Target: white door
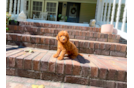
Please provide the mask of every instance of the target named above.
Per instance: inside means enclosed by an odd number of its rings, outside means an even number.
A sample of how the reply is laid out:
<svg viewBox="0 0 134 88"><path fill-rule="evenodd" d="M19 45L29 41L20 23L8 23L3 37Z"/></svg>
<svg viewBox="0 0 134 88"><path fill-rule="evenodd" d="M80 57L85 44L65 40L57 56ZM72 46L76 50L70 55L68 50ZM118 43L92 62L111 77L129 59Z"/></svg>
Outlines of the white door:
<svg viewBox="0 0 134 88"><path fill-rule="evenodd" d="M48 20L55 21L57 21L57 17L58 5L58 1L46 1L45 4L45 11L48 12Z"/></svg>
<svg viewBox="0 0 134 88"><path fill-rule="evenodd" d="M32 4L31 13L31 17L34 17L35 14L36 18L39 18L40 13L43 12L44 4L44 0L32 0Z"/></svg>

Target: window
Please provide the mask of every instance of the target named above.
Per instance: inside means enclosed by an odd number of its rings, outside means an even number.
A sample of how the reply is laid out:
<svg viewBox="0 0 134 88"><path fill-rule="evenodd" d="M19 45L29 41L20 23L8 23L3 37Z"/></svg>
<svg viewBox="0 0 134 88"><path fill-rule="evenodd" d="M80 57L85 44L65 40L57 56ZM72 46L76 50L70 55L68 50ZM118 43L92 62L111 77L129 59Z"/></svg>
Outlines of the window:
<svg viewBox="0 0 134 88"><path fill-rule="evenodd" d="M42 10L43 2L39 1L33 1L33 5L32 10L33 10L33 14L36 15L37 19L39 16L40 12L42 12Z"/></svg>
<svg viewBox="0 0 134 88"><path fill-rule="evenodd" d="M57 20L57 12L58 6L58 2L51 2L47 1L46 4L46 10L48 13L48 20L55 21Z"/></svg>

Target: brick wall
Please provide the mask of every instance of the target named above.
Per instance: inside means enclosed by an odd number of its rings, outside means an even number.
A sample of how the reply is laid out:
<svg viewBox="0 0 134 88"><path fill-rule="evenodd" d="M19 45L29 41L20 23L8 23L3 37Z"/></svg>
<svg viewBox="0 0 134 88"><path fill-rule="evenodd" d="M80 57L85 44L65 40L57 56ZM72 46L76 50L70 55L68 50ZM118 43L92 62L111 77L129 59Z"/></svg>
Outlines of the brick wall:
<svg viewBox="0 0 134 88"><path fill-rule="evenodd" d="M114 43L102 42L93 41L81 40L70 39L70 41L74 43L78 49L80 53L96 54L101 55L113 56L126 57L127 53L127 45L125 44ZM19 45L20 47L20 45L28 47L42 48L43 49L56 50L57 48L57 41L55 37L42 36L34 35L28 35L13 33L6 33L7 43L8 44Z"/></svg>
<svg viewBox="0 0 134 88"><path fill-rule="evenodd" d="M25 26L29 26L40 27L55 28L60 28L69 29L73 29L76 30L74 29L80 30L87 31L100 32L101 30L101 28L90 27L76 26L60 25L58 24L51 24L43 23L29 22L20 22L20 24L18 25L23 26L21 25Z"/></svg>
<svg viewBox="0 0 134 88"><path fill-rule="evenodd" d="M127 82L127 69L126 64L122 64L125 63L126 63L126 58L117 58L116 56L116 61L114 57L110 58L111 57L102 56L90 55L90 59L89 57L84 55L83 58L79 56L75 59L73 60L66 57L65 56L64 60L60 60L60 61L55 58L53 58L53 54L54 56L55 52L51 51L44 50L44 51L39 50L34 53L27 53L22 50L24 49L17 49L19 50L15 50L7 52L6 53L6 74L9 75L24 77L32 78L37 79L48 80L64 82L70 83L74 83L86 85L101 87L106 88L126 88ZM111 62L111 58L113 62L114 60L114 64L112 63ZM104 59L99 59L102 58Z"/></svg>
<svg viewBox="0 0 134 88"><path fill-rule="evenodd" d="M120 37L119 35L109 34L104 34L97 32L93 32L95 31L99 31L99 30L98 28L94 29L96 28L92 28L88 31L84 30L80 30L76 29L75 30L69 29L63 29L67 31L68 31L69 35L70 35L70 39L75 39L88 40L95 41L110 42L114 42L118 43L120 38ZM8 32L13 33L18 33L25 34L38 35L51 36L56 37L59 31L64 30L61 28L46 28L40 27L26 26L22 25L24 26L18 26L10 25L9 27L10 31Z"/></svg>

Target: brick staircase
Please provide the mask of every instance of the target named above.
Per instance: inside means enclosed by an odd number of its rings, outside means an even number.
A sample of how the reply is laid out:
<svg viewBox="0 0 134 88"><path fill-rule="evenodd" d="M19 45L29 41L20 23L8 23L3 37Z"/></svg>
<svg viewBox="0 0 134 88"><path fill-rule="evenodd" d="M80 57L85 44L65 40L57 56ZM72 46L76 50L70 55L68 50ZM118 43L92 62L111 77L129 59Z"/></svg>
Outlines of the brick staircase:
<svg viewBox="0 0 134 88"><path fill-rule="evenodd" d="M8 45L15 45L29 47L33 48L37 48L39 49L34 49L35 53L27 53L23 51L27 48L25 48L12 50L7 51L6 56L7 71L7 75L13 75L17 76L33 78L38 79L49 80L65 82L72 83L87 85L106 88L126 88L127 86L127 57L126 59L127 53L127 46L128 45L119 43L120 37L119 35L109 34L111 35L100 33L100 28L85 27L77 26L68 26L64 25L48 24L40 23L24 22L20 22L19 26L10 25L9 27L10 31L6 34L6 40ZM70 41L71 41L75 44L78 49L80 53L83 53L83 57L79 56L74 60L70 59L66 56L63 61L58 61L57 59L52 57L52 55L56 52L57 46L57 41L55 37L60 30L67 30L70 36ZM43 49L45 50L40 50Z"/></svg>

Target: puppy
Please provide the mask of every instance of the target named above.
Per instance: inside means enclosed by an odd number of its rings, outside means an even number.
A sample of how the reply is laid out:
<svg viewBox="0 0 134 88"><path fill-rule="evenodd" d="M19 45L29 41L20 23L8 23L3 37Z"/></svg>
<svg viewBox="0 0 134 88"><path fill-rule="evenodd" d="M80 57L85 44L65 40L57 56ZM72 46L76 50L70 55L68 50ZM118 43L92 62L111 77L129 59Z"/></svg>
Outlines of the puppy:
<svg viewBox="0 0 134 88"><path fill-rule="evenodd" d="M75 59L78 55L82 55L78 53L78 49L77 48L73 43L69 41L69 35L67 31L60 31L56 37L57 41L58 39L57 53L52 57L57 58L58 56L58 60L62 60L64 58L65 54L68 54L69 57L73 59ZM59 57L60 52L61 54Z"/></svg>

